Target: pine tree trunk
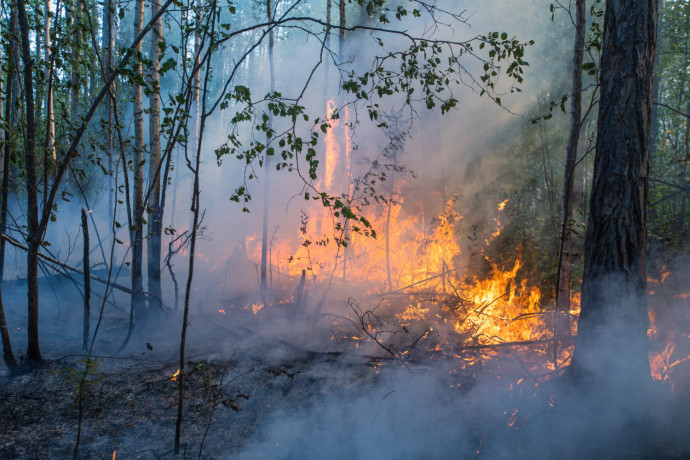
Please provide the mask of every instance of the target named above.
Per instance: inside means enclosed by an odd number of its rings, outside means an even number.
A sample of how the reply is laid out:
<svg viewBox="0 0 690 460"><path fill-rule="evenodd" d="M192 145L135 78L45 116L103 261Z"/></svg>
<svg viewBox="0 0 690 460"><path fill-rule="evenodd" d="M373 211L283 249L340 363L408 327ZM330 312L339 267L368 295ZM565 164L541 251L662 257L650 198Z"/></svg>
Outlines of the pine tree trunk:
<svg viewBox="0 0 690 460"><path fill-rule="evenodd" d="M597 362L607 375L618 375L619 382L627 376L643 379L649 377L647 333L648 319L645 292L645 245L647 225L648 175L653 66L655 55L657 18L657 0L609 0L606 4L602 61L597 144L589 218L586 238L581 310L573 366L580 373L590 371Z"/></svg>

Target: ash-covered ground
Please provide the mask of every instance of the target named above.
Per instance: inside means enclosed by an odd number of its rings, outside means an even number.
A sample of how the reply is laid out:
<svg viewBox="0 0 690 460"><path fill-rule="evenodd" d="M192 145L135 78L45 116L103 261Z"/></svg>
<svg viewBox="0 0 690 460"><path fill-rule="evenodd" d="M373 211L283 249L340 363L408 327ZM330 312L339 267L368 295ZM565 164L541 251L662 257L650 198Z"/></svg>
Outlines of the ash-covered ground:
<svg viewBox="0 0 690 460"><path fill-rule="evenodd" d="M335 339L330 321L313 322L308 315L296 315L283 306L259 311L206 301L193 305L187 351L183 433L183 458L254 459L277 458L295 459L542 458L687 458L690 448L686 431L690 406L682 391L671 392L668 385L652 384L636 390L623 379L605 384L577 386L563 378L539 379L525 371L519 358L507 351L480 365L462 367L457 359L418 353L408 360L390 358L384 349L372 341L362 341L359 346ZM49 361L42 367L23 367L13 375L3 368L0 380L0 458L70 458L74 452L82 404L82 429L78 458L172 458L179 384L172 378L178 369L180 314L173 311L156 317L145 331L138 331L123 353L115 353L127 333L127 296L106 305L94 353L98 365L85 375L81 339L82 303L73 284L54 277L53 287L44 279L41 325L43 353ZM5 283L3 292L17 355L23 351L25 289L20 281ZM92 331L97 320L98 308L93 308Z"/></svg>

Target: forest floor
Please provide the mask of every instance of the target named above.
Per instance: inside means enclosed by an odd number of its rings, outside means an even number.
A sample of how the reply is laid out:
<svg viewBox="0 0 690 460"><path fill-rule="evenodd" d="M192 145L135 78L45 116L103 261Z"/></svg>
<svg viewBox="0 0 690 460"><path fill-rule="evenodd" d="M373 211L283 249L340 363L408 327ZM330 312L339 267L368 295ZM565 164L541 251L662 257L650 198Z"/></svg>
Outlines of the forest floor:
<svg viewBox="0 0 690 460"><path fill-rule="evenodd" d="M417 358L413 360L388 359L377 344L368 348L334 343L330 329L277 311L234 315L222 313L219 305L194 307L186 356L184 421L182 427L182 458L292 459L543 458L689 458L690 404L684 393L671 393L667 385L656 385L645 403L634 401L639 408L630 407L632 398L614 384L613 393L601 388L573 396L572 388L560 382L530 378L510 353L478 366L460 368L457 360ZM81 309L79 298L62 292L60 309L46 309L41 321L46 364L35 368L24 364L14 375L0 367L0 458L72 458L75 448L82 406L79 458L176 458L173 451L179 384L173 378L179 366L179 314L170 314L145 333L136 335L123 354L114 354L127 331L126 308L109 307L102 323L93 370L84 374L84 356L80 350ZM24 349L23 334L25 294L20 286L2 286L17 355Z"/></svg>
<svg viewBox="0 0 690 460"><path fill-rule="evenodd" d="M344 363L334 355L307 353L284 360L262 360L244 353L214 353L212 361L206 356L190 356L185 373L185 406L182 449L185 457L220 458L238 454L261 426L277 411L300 411L327 392L331 397L338 391L343 398L355 389L361 391L376 378L376 367L361 360L352 363L346 378L339 381L337 390L324 370L329 367L342 374ZM83 413L80 458L111 458L116 450L118 458L159 458L172 456L179 384L173 378L179 364L144 357L100 358L96 371L87 376L83 397ZM78 386L84 367L73 357L47 361L46 366L25 370L18 376L5 375L0 380L0 412L4 421L0 432L0 458L67 458L72 456L75 447L79 415Z"/></svg>

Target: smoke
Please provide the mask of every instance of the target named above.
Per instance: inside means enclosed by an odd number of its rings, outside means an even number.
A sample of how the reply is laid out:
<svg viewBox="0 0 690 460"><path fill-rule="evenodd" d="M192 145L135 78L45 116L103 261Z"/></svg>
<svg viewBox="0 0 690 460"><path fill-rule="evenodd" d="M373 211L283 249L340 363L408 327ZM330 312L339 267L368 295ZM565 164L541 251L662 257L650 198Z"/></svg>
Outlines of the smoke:
<svg viewBox="0 0 690 460"><path fill-rule="evenodd" d="M230 458L493 458L621 458L682 456L690 451L685 435L687 401L670 400L664 389L638 381L639 375L625 363L634 362L638 343L610 334L620 328L606 326L589 339L595 344L583 361L588 372L576 385L565 379L526 375L517 352L507 352L480 369L459 367L455 361L428 360L412 363L396 361L377 366L361 364L368 354L383 354L375 343L363 344L356 364L344 360L308 366L294 377L296 385L315 390L297 404L275 410ZM286 299L293 297L300 278L283 273L300 247L300 229L306 216L313 221L321 214L320 202L304 201L304 181L291 171L271 171L268 197L263 191L267 177L261 166L248 167L243 161L226 155L218 167L214 150L225 143L231 130L231 109L218 112L208 120L203 143L201 207L205 209L193 288L189 355L213 349L222 360L224 350L235 347L268 363L294 362L301 353L339 350L330 321L317 322L312 315L329 293L324 311L332 315L350 313L345 300L382 284L317 286L326 279L316 259L306 276L308 297L301 312L289 300L267 312L260 295L257 251L260 241L263 202L269 199L270 242L290 241L292 253L275 251L271 272L273 288ZM502 108L465 85L455 89L459 108L444 116L415 105L417 117L408 121L409 135L399 161L410 173L397 176L404 189L407 216L425 212L424 219L438 215L452 194L459 198L455 206L467 224L461 238L469 237L472 223L492 220L504 196L478 196L481 189L497 181L502 163L494 154L526 124L540 91L563 78L567 56L557 54L569 37L559 22L550 23L549 1L525 2L494 0L486 2L446 2L448 8L467 8L469 24L453 29L440 26L441 37L460 40L497 30L537 43L527 49L528 68L522 93L510 93L506 81L501 79ZM298 31L283 32L276 39L277 73L276 89L290 99L301 91L293 84L308 77L321 45ZM129 349L144 352L147 341L161 357L173 357L181 320L179 307L175 310L173 281L164 275L164 298L169 315L139 337ZM174 228L177 236L190 228L191 182L182 152L176 150L164 226ZM62 203L48 238L58 258L78 267L80 261L79 198L72 204ZM367 122L363 111L354 130L339 128L340 142L352 142L364 171L389 142L386 132ZM116 245L115 267L129 259L126 224L114 236L105 192L93 203L93 212L103 245L103 256L92 236L92 247L98 247L91 261L109 263L109 248L115 236L125 243ZM63 291L51 291L46 279L42 284L41 305L56 309L42 317L42 330L60 338L67 329L78 342L79 309L60 310ZM331 72L325 80L320 68L303 102L312 119L299 125L301 132L309 133L314 115L326 119L328 100L345 101L336 89L342 81L331 64ZM116 349L126 324L128 297L117 292L108 306L102 350ZM258 96L268 93L267 54L263 49L250 55L239 80ZM377 50L366 33L348 37L348 66L361 72ZM253 198L246 206L228 200L249 173L259 178L246 183ZM179 284L186 278L188 251L182 247L170 262ZM4 299L10 306L9 324L24 324L21 293ZM25 270L21 252L10 252L6 269L19 278ZM341 188L328 191L336 195L345 191L350 179L341 172L336 179ZM223 58L233 63L245 50L228 48ZM387 37L384 43L391 49L405 44L405 38ZM322 161L317 182L325 173L325 149L321 145L317 153ZM114 280L127 286L127 267ZM401 99L392 97L386 111L400 107ZM23 332L13 328L13 337L22 347ZM270 399L268 394L255 394L252 400ZM276 120L276 130L287 128L284 121ZM478 64L468 64L468 71L476 73ZM334 236L331 227L318 236ZM174 94L174 88L163 86L163 93ZM380 260L370 270L383 270ZM117 220L127 221L121 211Z"/></svg>
<svg viewBox="0 0 690 460"><path fill-rule="evenodd" d="M688 419L685 400L671 395L666 388L651 383L648 376L641 382L638 371L619 364L636 360L626 354L625 345L634 350L634 341L616 338L616 348L611 348L610 328L602 328L592 339L597 343L596 352L585 359L587 370L579 379L569 374L564 377L534 380L524 374L513 355L498 356L480 370L459 370L450 362L433 361L381 367L374 371L353 372L352 368L316 367L294 378L307 382L316 378L322 381L318 392L304 403L274 412L267 423L262 424L243 450L227 458L257 459L262 458L383 458L477 458L498 459L521 458L683 458L690 450L690 444L684 434Z"/></svg>

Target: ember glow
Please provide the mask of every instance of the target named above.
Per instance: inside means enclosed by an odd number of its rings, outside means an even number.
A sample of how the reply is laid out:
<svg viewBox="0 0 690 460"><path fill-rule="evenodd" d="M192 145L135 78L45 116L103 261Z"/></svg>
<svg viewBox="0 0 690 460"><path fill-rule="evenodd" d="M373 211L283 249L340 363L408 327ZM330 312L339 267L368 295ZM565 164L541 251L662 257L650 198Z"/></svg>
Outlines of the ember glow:
<svg viewBox="0 0 690 460"><path fill-rule="evenodd" d="M507 197L494 205L493 214L486 217L494 226L475 238L485 247L474 249L474 254L464 254L460 243L468 237L461 234L463 206L455 196L440 190L429 192L436 201L436 212L430 216L425 206L420 207L419 197L406 192L406 183L389 169L387 179L380 188L389 188L387 197L377 204L360 207L359 211L368 219L377 236L354 230L351 223L340 220L318 201L309 201L301 210L301 225L291 233L283 229L271 243L272 272L294 287L304 276L312 296L325 299L325 293L338 288L361 297L348 302L351 309L346 318L332 320L333 340L359 348L370 339L389 353L403 359L411 359L422 351L428 355L458 359L461 367L479 364L505 353L515 357L532 378L548 379L569 365L573 352L580 306L579 292L572 292L570 312L556 312L551 293L545 295L535 281L529 277L519 253L511 264L500 265L486 256L487 249L501 237L510 201ZM348 126L349 112L345 109L331 123L325 139L324 171L316 187L342 199L354 207L354 167L351 156L352 145ZM666 381L672 369L690 358L677 355L673 337L669 336L660 349L649 354L654 379ZM244 238L248 258L258 267L261 259L261 236L257 233ZM264 302L253 302L243 306L255 315L264 308ZM488 269L478 270L466 262L474 256ZM269 305L298 302L293 294ZM332 99L327 106L328 114L334 113L336 105ZM565 324L568 330L555 330L555 324ZM661 285L669 275L665 272L656 283ZM651 340L658 335L653 326L649 334ZM409 333L408 344L399 341ZM557 315L568 316L557 321Z"/></svg>
<svg viewBox="0 0 690 460"><path fill-rule="evenodd" d="M504 351L517 354L529 371L545 376L568 365L573 349L579 311L579 297L573 299L568 331L554 331L554 310L552 302L544 302L540 288L530 283L519 255L510 266L500 266L486 257L484 252L502 233L504 216L510 201L507 197L495 204L493 215L488 217L494 226L477 239L485 245L469 257L481 258L488 271L478 273L466 266L468 257L459 246L466 237L459 233L463 219L462 206L454 195L440 190L430 192L436 202L434 214L430 215L415 196L407 196L405 182L397 168L387 169L387 181L381 186L390 190L383 201L359 208L377 234L375 238L363 231L354 231L352 224L340 221L318 201L311 200L302 208L301 226L292 233L283 230L271 243L272 272L292 286L299 285L303 273L315 298L336 287L362 294L362 304L349 302L353 314L333 322L334 339L360 349L363 342L371 339L389 352L406 360L424 350L430 355L459 360L461 366L479 364ZM353 170L347 108L336 119L332 119L325 140L325 167L317 187L350 203L353 199ZM247 255L256 267L261 262L261 236L257 233L244 238ZM255 315L265 307L263 302L255 302L244 305ZM335 101L329 101L327 108L329 115L336 109ZM406 344L397 342L407 334L412 338ZM363 302L379 305L369 310ZM288 302L297 301L292 295Z"/></svg>

